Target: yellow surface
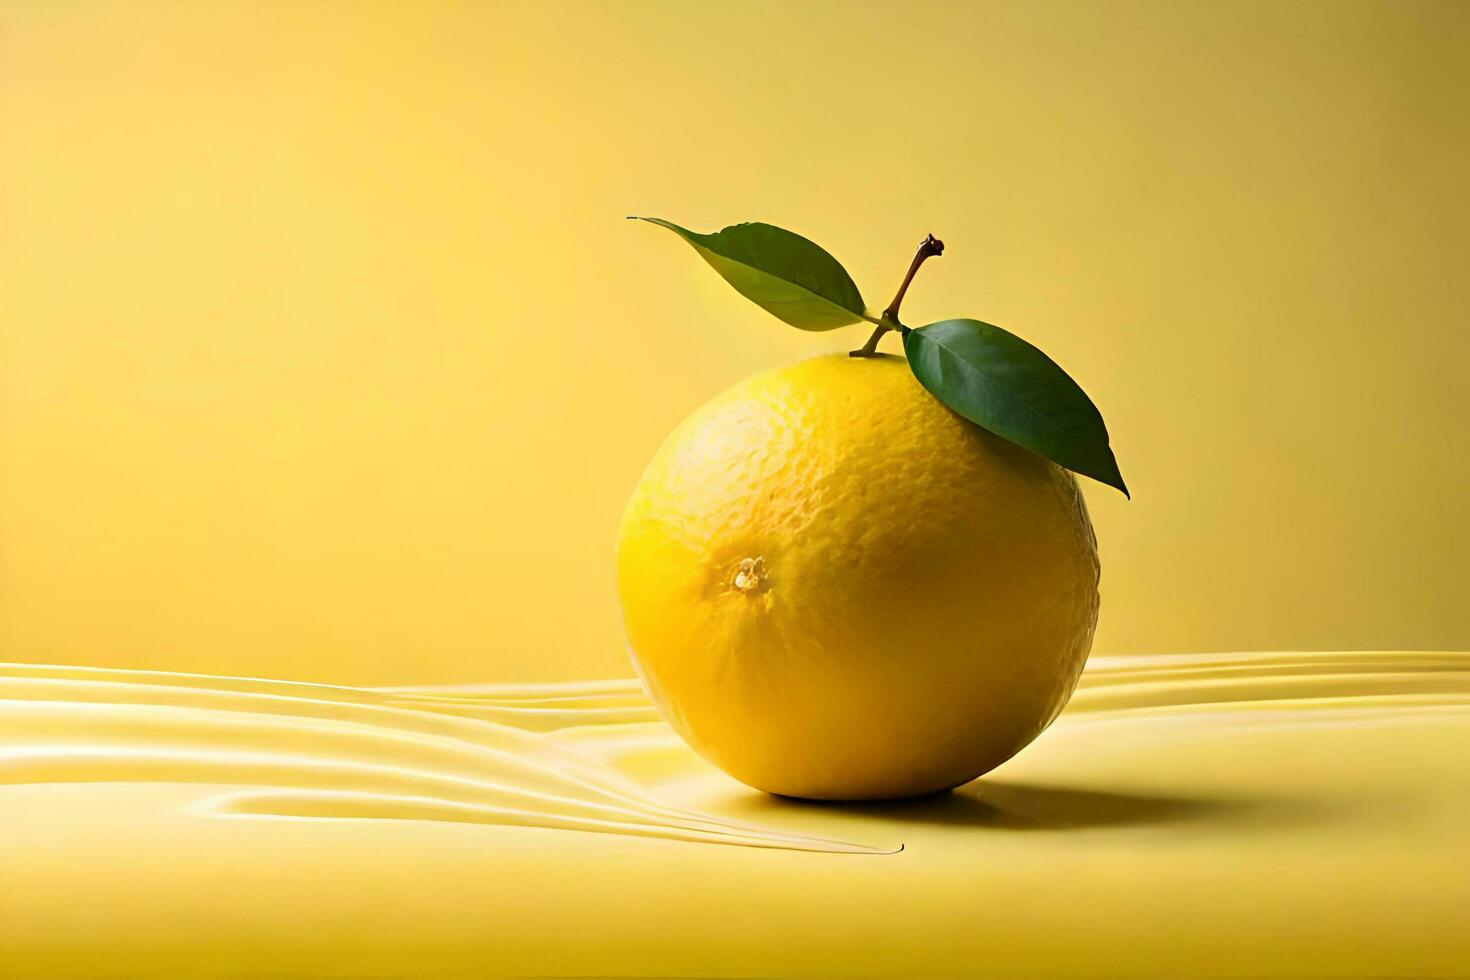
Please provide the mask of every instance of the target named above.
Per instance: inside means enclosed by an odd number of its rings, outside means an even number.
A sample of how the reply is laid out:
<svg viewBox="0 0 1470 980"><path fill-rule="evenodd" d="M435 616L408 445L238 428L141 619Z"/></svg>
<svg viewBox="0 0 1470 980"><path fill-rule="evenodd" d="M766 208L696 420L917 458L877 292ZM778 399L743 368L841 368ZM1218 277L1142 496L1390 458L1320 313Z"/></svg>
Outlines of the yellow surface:
<svg viewBox="0 0 1470 980"><path fill-rule="evenodd" d="M1 668L0 974L7 977L432 976L526 975L1462 976L1470 972L1470 875L1470 653L1327 653L1095 658L1061 719L1016 760L950 796L849 807L788 802L748 790L694 757L628 681L533 686L373 690L203 676L15 665Z"/></svg>
<svg viewBox="0 0 1470 980"><path fill-rule="evenodd" d="M967 314L1004 325L1055 355L1103 408L1135 501L1088 487L1105 566L1099 652L1261 648L1470 647L1462 573L1470 548L1465 249L1469 3L1447 2L569 3L24 2L0 6L0 656L12 660L176 669L375 684L627 676L609 557L618 516L647 458L681 417L736 380L800 355L857 346L862 329L815 337L784 327L738 297L669 234L621 220L628 213L665 215L698 230L759 218L809 234L847 264L871 304L886 303L922 234L933 231L949 249L922 272L904 307L911 322Z"/></svg>
<svg viewBox="0 0 1470 980"><path fill-rule="evenodd" d="M617 540L618 578L628 641L648 690L671 723L701 754L749 786L791 797L849 800L895 798L952 788L994 768L1031 741L1063 708L1088 657L1098 616L1098 549L1077 482L1068 471L964 421L923 389L901 357L855 358L836 353L756 375L710 401L677 428L650 462L624 514Z"/></svg>

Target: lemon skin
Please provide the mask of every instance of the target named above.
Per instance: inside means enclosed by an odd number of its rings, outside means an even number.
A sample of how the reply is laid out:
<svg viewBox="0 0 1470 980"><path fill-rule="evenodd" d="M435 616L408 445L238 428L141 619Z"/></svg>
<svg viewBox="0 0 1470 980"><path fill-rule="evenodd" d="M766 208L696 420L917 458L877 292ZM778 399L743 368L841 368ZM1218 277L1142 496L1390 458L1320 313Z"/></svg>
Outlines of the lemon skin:
<svg viewBox="0 0 1470 980"><path fill-rule="evenodd" d="M667 719L699 754L748 785L777 795L838 800L901 798L958 786L997 766L1030 742L1054 719L1070 696L1089 652L1097 618L1099 568L1092 526L1073 475L959 417L922 389L900 357L812 359L749 378L700 408L671 434L650 463L625 510L617 543L618 583L626 633L639 676Z"/></svg>

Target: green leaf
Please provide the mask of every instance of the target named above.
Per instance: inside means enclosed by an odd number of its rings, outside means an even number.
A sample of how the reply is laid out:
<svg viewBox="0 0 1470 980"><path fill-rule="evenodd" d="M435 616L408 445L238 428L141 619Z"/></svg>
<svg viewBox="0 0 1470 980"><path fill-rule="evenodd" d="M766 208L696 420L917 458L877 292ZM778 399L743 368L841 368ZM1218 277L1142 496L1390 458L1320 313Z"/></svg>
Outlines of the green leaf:
<svg viewBox="0 0 1470 980"><path fill-rule="evenodd" d="M737 291L788 324L809 331L823 331L864 320L865 306L856 284L835 258L816 244L789 231L765 223L746 223L730 226L714 234L699 234L659 218L639 218L673 231L690 244Z"/></svg>
<svg viewBox="0 0 1470 980"><path fill-rule="evenodd" d="M1066 372L1039 349L999 327L972 319L951 319L906 332L903 341L910 368L923 386L957 413L992 432L1044 456L1070 470L1096 479L1129 494L1109 445L1109 438L1101 415L1087 395Z"/></svg>

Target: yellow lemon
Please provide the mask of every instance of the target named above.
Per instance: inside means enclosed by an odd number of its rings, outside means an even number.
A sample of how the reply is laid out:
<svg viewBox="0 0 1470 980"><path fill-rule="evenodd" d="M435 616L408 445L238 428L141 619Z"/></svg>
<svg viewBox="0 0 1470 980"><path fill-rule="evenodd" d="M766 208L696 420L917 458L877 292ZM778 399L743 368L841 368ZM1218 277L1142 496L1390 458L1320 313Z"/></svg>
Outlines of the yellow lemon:
<svg viewBox="0 0 1470 980"><path fill-rule="evenodd" d="M1049 725L1069 698L1090 649L1098 608L1096 542L1081 494L1071 473L960 418L921 387L900 357L820 357L749 378L696 411L669 436L644 473L622 518L617 547L618 582L627 635L639 675L666 717L697 752L739 780L770 793L817 799L896 799L964 784L1011 757Z"/></svg>

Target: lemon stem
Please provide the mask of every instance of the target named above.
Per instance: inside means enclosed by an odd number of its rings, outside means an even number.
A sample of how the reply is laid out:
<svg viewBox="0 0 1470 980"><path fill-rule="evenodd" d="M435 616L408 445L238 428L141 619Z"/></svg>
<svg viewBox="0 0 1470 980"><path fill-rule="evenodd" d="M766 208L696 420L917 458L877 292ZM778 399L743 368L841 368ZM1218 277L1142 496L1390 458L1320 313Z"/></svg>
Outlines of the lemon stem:
<svg viewBox="0 0 1470 980"><path fill-rule="evenodd" d="M853 357L872 357L877 353L877 344L883 334L891 330L907 331L898 319L899 309L911 282L920 267L929 257L941 255L944 249L944 243L930 234L920 243L908 270L894 297L877 322L874 332L860 349L848 352Z"/></svg>

